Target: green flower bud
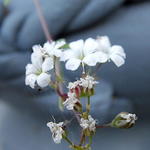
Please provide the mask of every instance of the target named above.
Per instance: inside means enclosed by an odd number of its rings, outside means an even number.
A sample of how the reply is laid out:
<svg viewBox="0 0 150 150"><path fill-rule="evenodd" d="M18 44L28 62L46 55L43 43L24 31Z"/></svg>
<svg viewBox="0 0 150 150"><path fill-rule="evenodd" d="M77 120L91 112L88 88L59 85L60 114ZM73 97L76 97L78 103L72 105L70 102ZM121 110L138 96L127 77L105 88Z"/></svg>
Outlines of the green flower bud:
<svg viewBox="0 0 150 150"><path fill-rule="evenodd" d="M120 128L130 128L134 125L136 120L137 120L137 116L134 114L133 114L126 112L122 112L118 114L113 120L110 125L111 127Z"/></svg>

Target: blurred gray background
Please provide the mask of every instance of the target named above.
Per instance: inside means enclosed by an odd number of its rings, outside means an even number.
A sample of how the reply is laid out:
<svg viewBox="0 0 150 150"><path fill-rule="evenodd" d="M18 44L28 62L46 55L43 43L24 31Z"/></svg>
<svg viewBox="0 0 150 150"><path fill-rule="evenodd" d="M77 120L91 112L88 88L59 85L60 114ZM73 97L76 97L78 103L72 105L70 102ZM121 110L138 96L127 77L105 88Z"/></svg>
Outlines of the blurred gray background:
<svg viewBox="0 0 150 150"><path fill-rule="evenodd" d="M150 0L41 0L40 3L51 34L54 40L61 38L66 38L68 42L84 38L92 37L94 38L98 35L108 35L113 44L118 44L123 46L127 55L126 64L119 69L111 63L103 65L98 75L101 79L100 83L96 90L97 95L92 98L92 114L99 120L99 124L108 122L118 113L122 111L129 111L137 114L139 118L134 128L128 130L110 129L100 129L95 136L93 144L93 149L110 150L148 150L150 146L150 116L150 58ZM53 142L48 128L46 127L46 123L52 119L52 115L59 121L69 117L69 111L61 112L58 110L57 103L58 98L51 89L44 89L43 91L33 90L25 86L24 81L25 68L26 64L30 62L30 55L32 51L31 47L35 44L43 44L46 40L42 29L32 0L10 0L9 5L3 6L3 0L0 0L0 150L46 150L55 149L60 150L69 149L64 141L62 144L57 145ZM67 71L65 73L67 80L71 81L80 73ZM70 137L75 140L78 139L77 128L74 124L71 129ZM65 67L62 64L62 69Z"/></svg>

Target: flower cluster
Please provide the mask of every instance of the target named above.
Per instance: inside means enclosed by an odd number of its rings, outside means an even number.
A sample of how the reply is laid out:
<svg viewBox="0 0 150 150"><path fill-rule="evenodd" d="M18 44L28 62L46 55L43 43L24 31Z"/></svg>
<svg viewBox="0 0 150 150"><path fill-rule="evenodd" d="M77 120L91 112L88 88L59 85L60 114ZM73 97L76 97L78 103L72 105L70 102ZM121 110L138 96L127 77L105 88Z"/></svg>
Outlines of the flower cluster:
<svg viewBox="0 0 150 150"><path fill-rule="evenodd" d="M69 110L73 110L75 106L76 103L80 101L76 98L76 97L75 93L73 93L69 92L68 94L68 98L63 102L64 106Z"/></svg>
<svg viewBox="0 0 150 150"><path fill-rule="evenodd" d="M68 138L68 134L66 126L68 122L70 123L72 121L59 122L60 123L51 122L47 123L48 128L49 127L52 134L52 137L55 143L60 143L62 139L66 140L70 146L74 150L91 150L91 145L92 137L96 131L97 128L101 127L105 127L128 128L132 127L137 119L136 115L124 112L120 113L114 118L112 122L106 125L98 126L96 120L90 115L91 105L91 96L95 94L94 91L95 85L99 83L99 82L95 80L95 76L91 71L91 67L96 66L96 69L104 63L111 61L118 67L119 67L125 63L126 54L121 46L117 45L111 45L109 38L106 36L102 36L95 39L91 38L85 40L80 40L72 42L68 44L63 40L59 41L47 42L42 46L38 45L33 46L33 52L31 55L31 63L26 65L26 73L25 84L30 86L32 88L38 87L43 88L50 86L55 90L60 98L60 105L66 107L67 110L73 111L81 129L81 137L79 145L74 143ZM62 84L65 83L61 75L60 70L60 65L59 61L65 62L65 68L68 70L75 71L81 66L83 71L80 77L74 82L69 82L68 87L68 92L64 93L63 86ZM82 98L83 96L86 101L86 107L83 107ZM87 143L87 136L89 139L89 143ZM53 70L54 77L51 75Z"/></svg>
<svg viewBox="0 0 150 150"><path fill-rule="evenodd" d="M83 118L81 118L80 126L84 129L84 130L89 129L89 130L94 132L96 128L96 120L93 119L91 115L90 116L89 114L87 119Z"/></svg>
<svg viewBox="0 0 150 150"><path fill-rule="evenodd" d="M62 129L64 123L62 122L61 122L57 124L57 123L50 122L48 123L47 124L48 128L49 127L52 134L52 137L55 143L59 144L60 143L62 139L62 136L64 133L63 127Z"/></svg>
<svg viewBox="0 0 150 150"><path fill-rule="evenodd" d="M54 57L58 57L59 58L62 54L62 50L61 48L64 44L65 46L65 41L57 41L59 42L55 42L49 43L50 42L45 43L43 47L42 47L39 45L37 45L33 46L33 52L31 55L31 63L33 64L28 64L26 67L26 77L25 82L27 86L28 84L31 88L35 88L36 84L37 85L42 88L48 86L51 80L50 69L51 71L54 67Z"/></svg>
<svg viewBox="0 0 150 150"><path fill-rule="evenodd" d="M79 85L85 89L83 90L90 89L88 90L93 89L94 85L99 83L96 81L95 80L92 76L87 75L85 78L80 78L80 84Z"/></svg>
<svg viewBox="0 0 150 150"><path fill-rule="evenodd" d="M111 46L111 44L109 38L106 36L101 36L103 37L98 37L96 40L92 38L89 38L86 40L85 41L81 40L76 41L69 44L70 49L63 52L63 56L61 58L62 61L67 61L66 64L66 69L71 70L73 71L78 69L81 63L84 68L84 65L93 66L94 66L98 63L106 63L106 62L111 60L119 67L124 64L126 56L126 55L123 48L121 46L117 45Z"/></svg>
<svg viewBox="0 0 150 150"><path fill-rule="evenodd" d="M77 97L91 95L93 94L94 88L95 85L98 84L98 81L95 81L94 77L87 75L87 76L80 78L81 79L74 82L69 82L69 83L68 87L69 91L75 93Z"/></svg>
<svg viewBox="0 0 150 150"><path fill-rule="evenodd" d="M28 85L32 88L33 88L37 85L42 88L43 88L49 85L50 79L51 76L49 72L54 68L54 57L60 58L60 61L67 61L66 64L66 69L74 71L74 70L78 69L80 65L85 66L85 65L90 66L94 66L98 63L104 63L111 60L115 63L118 67L124 64L126 56L122 47L118 45L111 46L111 44L108 37L104 36L100 37L96 38L98 39L89 38L85 41L81 40L76 41L69 44L67 50L66 50L62 47L67 43L63 40L55 42L53 41L52 43L46 42L42 48L40 45L37 45L33 46L33 52L31 56L31 63L33 64L28 64L26 67L26 85Z"/></svg>
<svg viewBox="0 0 150 150"><path fill-rule="evenodd" d="M112 127L121 128L130 128L134 125L136 120L137 120L137 118L135 114L133 114L126 112L122 112L118 114L114 119L111 124Z"/></svg>

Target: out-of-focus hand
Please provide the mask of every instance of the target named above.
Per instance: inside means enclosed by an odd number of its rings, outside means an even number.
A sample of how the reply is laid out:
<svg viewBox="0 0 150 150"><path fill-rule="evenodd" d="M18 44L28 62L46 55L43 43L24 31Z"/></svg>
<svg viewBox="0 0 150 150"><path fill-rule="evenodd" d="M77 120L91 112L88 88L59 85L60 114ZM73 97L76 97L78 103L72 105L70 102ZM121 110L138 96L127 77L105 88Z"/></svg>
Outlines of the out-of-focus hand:
<svg viewBox="0 0 150 150"><path fill-rule="evenodd" d="M40 3L49 28L50 32L54 38L57 38L59 34L63 33L64 32L69 32L77 29L82 28L91 24L98 20L109 12L117 6L121 4L124 0L93 0L68 0L40 0ZM38 18L37 15L33 2L33 0L11 0L9 6L8 4L8 9L9 13L4 19L1 28L2 37L9 42L14 43L16 43L18 47L22 50L26 50L30 48L33 44L37 43L41 43L45 41L45 38Z"/></svg>

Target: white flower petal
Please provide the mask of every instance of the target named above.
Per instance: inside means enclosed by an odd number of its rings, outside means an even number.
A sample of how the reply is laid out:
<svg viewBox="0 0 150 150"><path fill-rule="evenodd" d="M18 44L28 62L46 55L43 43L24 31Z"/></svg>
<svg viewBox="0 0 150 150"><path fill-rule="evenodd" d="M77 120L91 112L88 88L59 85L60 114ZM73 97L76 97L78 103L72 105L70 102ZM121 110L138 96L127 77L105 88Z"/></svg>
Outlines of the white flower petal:
<svg viewBox="0 0 150 150"><path fill-rule="evenodd" d="M34 66L33 64L27 64L26 67L26 75L33 74L34 74L38 71Z"/></svg>
<svg viewBox="0 0 150 150"><path fill-rule="evenodd" d="M25 80L25 84L30 86L31 88L35 88L36 80L37 80L37 76L35 74L31 74L27 76L26 76Z"/></svg>
<svg viewBox="0 0 150 150"><path fill-rule="evenodd" d="M76 50L82 50L84 46L84 41L83 40L79 40L77 41L71 42L69 45L71 49Z"/></svg>
<svg viewBox="0 0 150 150"><path fill-rule="evenodd" d="M90 54L85 57L84 56L83 62L88 65L91 66L95 66L97 64L98 60L96 54L94 53L95 54Z"/></svg>
<svg viewBox="0 0 150 150"><path fill-rule="evenodd" d="M84 56L83 52L84 42L83 40L79 40L74 42L73 42L69 44L70 47L72 51L74 56L73 57L78 59L82 59Z"/></svg>
<svg viewBox="0 0 150 150"><path fill-rule="evenodd" d="M124 58L118 55L112 54L110 57L113 62L114 62L117 67L119 67L125 63L125 62Z"/></svg>
<svg viewBox="0 0 150 150"><path fill-rule="evenodd" d="M99 51L95 53L95 59L100 63L104 63L108 61L109 57L110 56L105 53L100 51Z"/></svg>
<svg viewBox="0 0 150 150"><path fill-rule="evenodd" d="M34 66L38 69L42 69L41 68L43 62L43 59L42 54L33 52L31 55L31 61Z"/></svg>
<svg viewBox="0 0 150 150"><path fill-rule="evenodd" d="M53 56L60 57L62 53L62 52L59 48L62 44L63 43L58 43L58 46L56 42L52 42L52 43L47 42L44 44L44 48L47 53L51 56Z"/></svg>
<svg viewBox="0 0 150 150"><path fill-rule="evenodd" d="M44 61L42 65L42 70L43 72L47 72L51 70L52 68L53 70L54 64L53 58L49 57L47 57Z"/></svg>
<svg viewBox="0 0 150 150"><path fill-rule="evenodd" d="M46 42L43 47L45 50L49 55L53 55L53 51L55 43L56 42L48 43L50 42Z"/></svg>
<svg viewBox="0 0 150 150"><path fill-rule="evenodd" d="M65 61L71 58L74 58L73 51L71 50L67 50L63 52L60 58L60 61Z"/></svg>
<svg viewBox="0 0 150 150"><path fill-rule="evenodd" d="M55 48L58 49L66 44L66 41L64 40L60 40L56 42Z"/></svg>
<svg viewBox="0 0 150 150"><path fill-rule="evenodd" d="M42 73L38 76L37 80L37 84L42 88L43 88L49 85L49 84L51 80L51 75L46 73Z"/></svg>
<svg viewBox="0 0 150 150"><path fill-rule="evenodd" d="M61 57L62 53L62 51L57 49L54 49L54 56L59 57Z"/></svg>
<svg viewBox="0 0 150 150"><path fill-rule="evenodd" d="M95 52L98 45L96 41L94 40L96 39L91 38L87 38L89 39L85 40L85 42L83 50L85 56L94 52Z"/></svg>
<svg viewBox="0 0 150 150"><path fill-rule="evenodd" d="M43 49L40 45L34 45L32 48L34 53L38 53L41 54Z"/></svg>
<svg viewBox="0 0 150 150"><path fill-rule="evenodd" d="M124 58L126 58L126 55L124 51L123 47L122 47L118 45L115 45L111 47L110 52L112 54L114 54L122 56Z"/></svg>
<svg viewBox="0 0 150 150"><path fill-rule="evenodd" d="M99 46L99 49L104 50L108 50L111 46L111 44L108 36L100 36L102 37L98 37L97 41Z"/></svg>
<svg viewBox="0 0 150 150"><path fill-rule="evenodd" d="M72 58L68 60L65 66L67 70L72 70L73 71L77 69L78 69L79 65L80 67L81 60L79 59Z"/></svg>

